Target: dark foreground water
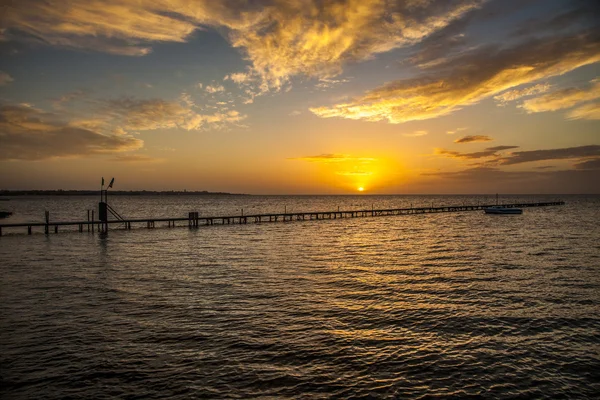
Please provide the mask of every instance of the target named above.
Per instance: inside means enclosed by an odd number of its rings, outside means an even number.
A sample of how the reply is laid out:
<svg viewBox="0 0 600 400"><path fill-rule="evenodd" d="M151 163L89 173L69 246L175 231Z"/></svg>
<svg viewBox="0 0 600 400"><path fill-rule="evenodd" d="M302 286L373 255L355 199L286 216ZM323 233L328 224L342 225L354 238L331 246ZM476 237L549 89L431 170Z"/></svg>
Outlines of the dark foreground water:
<svg viewBox="0 0 600 400"><path fill-rule="evenodd" d="M122 231L113 230L106 236L75 233L24 235L21 230L0 238L0 394L3 399L128 398L469 398L599 398L600 379L600 197L564 197L567 206L529 209L519 216L491 216L478 212L252 225ZM127 217L146 214L177 215L196 209L204 214L260 211L345 209L414 204L461 204L485 200L466 197L287 197L173 198L122 198L114 201ZM29 198L0 203L15 213L9 222L42 217L44 208L76 217L95 205L96 199ZM540 196L524 200L554 200Z"/></svg>

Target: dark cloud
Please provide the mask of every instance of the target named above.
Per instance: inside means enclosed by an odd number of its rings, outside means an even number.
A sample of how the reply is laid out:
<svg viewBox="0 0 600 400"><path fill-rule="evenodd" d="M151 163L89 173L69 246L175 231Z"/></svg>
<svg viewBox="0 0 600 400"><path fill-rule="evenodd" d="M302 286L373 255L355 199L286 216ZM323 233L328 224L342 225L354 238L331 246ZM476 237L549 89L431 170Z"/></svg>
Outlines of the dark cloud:
<svg viewBox="0 0 600 400"><path fill-rule="evenodd" d="M478 152L466 153L462 153L457 151L453 151L441 149L437 149L435 154L441 155L452 158L465 159L477 159L491 157L497 155L495 151L491 151L487 150Z"/></svg>
<svg viewBox="0 0 600 400"><path fill-rule="evenodd" d="M422 67L426 67L428 63L437 60L446 56L453 51L462 47L467 44L467 38L464 32L466 28L472 19L471 15L475 12L472 11L460 19L455 20L442 29L434 33L422 41L419 46L419 50L407 60L414 64L421 64Z"/></svg>
<svg viewBox="0 0 600 400"><path fill-rule="evenodd" d="M7 73L3 71L0 71L0 86L3 86L8 84L14 81L14 79Z"/></svg>
<svg viewBox="0 0 600 400"><path fill-rule="evenodd" d="M522 194L533 193L560 193L564 194L573 193L581 194L588 193L600 194L600 183L597 170L519 171L504 171L500 169L491 167L476 167L456 172L442 172L422 174L427 177L434 178L435 187L442 191L447 191L460 185L466 193L518 193Z"/></svg>
<svg viewBox="0 0 600 400"><path fill-rule="evenodd" d="M463 50L470 45L467 29L474 22L485 22L502 18L510 14L517 13L523 8L535 2L537 0L504 0L502 1L489 1L484 3L479 7L471 9L460 18L453 20L447 25L438 31L425 38L422 42L417 45L417 50L415 54L409 58L409 62L417 64L422 68L435 67L439 61Z"/></svg>
<svg viewBox="0 0 600 400"><path fill-rule="evenodd" d="M577 163L573 166L577 169L584 170L600 170L600 158L594 158L596 159L591 159Z"/></svg>
<svg viewBox="0 0 600 400"><path fill-rule="evenodd" d="M491 141L493 140L491 137L484 135L468 135L453 141L456 143L462 143L481 142Z"/></svg>
<svg viewBox="0 0 600 400"><path fill-rule="evenodd" d="M55 115L31 107L19 105L6 105L0 107L0 160L41 160L62 157L77 157L100 154L109 154L117 152L136 150L143 146L143 140L123 135L105 135L91 130L73 126L63 122Z"/></svg>
<svg viewBox="0 0 600 400"><path fill-rule="evenodd" d="M497 146L493 147L487 148L485 150L477 152L468 153L464 153L456 151L452 151L443 149L436 149L435 154L441 155L452 158L472 160L472 159L476 159L487 158L492 157L499 158L500 156L499 152L511 149L518 148L518 146Z"/></svg>
<svg viewBox="0 0 600 400"><path fill-rule="evenodd" d="M494 146L496 147L491 147L486 149L486 150L491 151L500 151L512 149L518 148L520 146Z"/></svg>
<svg viewBox="0 0 600 400"><path fill-rule="evenodd" d="M556 15L535 18L531 18L525 21L513 32L513 36L525 36L534 35L542 33L555 33L564 30L581 29L582 27L597 28L600 23L600 3L596 0L577 0L569 2L570 7L566 10Z"/></svg>
<svg viewBox="0 0 600 400"><path fill-rule="evenodd" d="M537 161L571 159L578 159L594 157L600 157L600 145L589 145L585 146L544 150L539 150L514 152L500 160L500 164L505 165L511 165Z"/></svg>

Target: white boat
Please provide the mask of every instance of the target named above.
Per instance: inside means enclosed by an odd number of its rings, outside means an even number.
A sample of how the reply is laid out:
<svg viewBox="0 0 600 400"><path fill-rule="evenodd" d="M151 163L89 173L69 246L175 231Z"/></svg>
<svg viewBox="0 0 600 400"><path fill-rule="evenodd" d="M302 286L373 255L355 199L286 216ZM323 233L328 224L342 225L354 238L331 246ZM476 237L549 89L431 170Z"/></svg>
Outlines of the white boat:
<svg viewBox="0 0 600 400"><path fill-rule="evenodd" d="M522 214L522 209L518 208L509 208L501 206L494 206L490 207L484 208L484 212L487 214Z"/></svg>

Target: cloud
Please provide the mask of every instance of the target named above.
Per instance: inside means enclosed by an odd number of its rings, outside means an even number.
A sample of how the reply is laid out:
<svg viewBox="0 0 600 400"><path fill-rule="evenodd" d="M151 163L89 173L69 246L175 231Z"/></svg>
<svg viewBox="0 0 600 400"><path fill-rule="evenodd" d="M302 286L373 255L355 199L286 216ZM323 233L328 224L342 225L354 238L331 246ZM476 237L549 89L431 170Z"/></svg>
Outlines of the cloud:
<svg viewBox="0 0 600 400"><path fill-rule="evenodd" d="M263 10L263 15L250 28L232 31L230 35L233 46L243 48L254 69L268 86L277 88L282 86L290 77L298 74L321 78L330 78L339 74L345 62L368 60L375 55L400 47L414 44L480 5L481 1L450 1L441 0L398 2L379 0L349 0L325 2L309 0L301 2L276 2Z"/></svg>
<svg viewBox="0 0 600 400"><path fill-rule="evenodd" d="M337 175L346 176L369 176L373 175L373 172L365 171L340 171L336 172Z"/></svg>
<svg viewBox="0 0 600 400"><path fill-rule="evenodd" d="M450 23L425 38L416 46L417 50L413 55L408 58L409 62L416 65L422 69L428 69L433 68L447 60L447 59L474 45L469 42L470 38L467 29L469 25L475 21L485 23L492 19L498 20L510 14L514 14L520 12L522 8L526 7L532 2L529 0L524 1L512 1L507 6L507 1L486 1L482 3L480 7L473 8L463 14L460 18L450 21Z"/></svg>
<svg viewBox="0 0 600 400"><path fill-rule="evenodd" d="M497 151L487 150L478 152L468 153L462 153L457 151L453 151L442 149L435 149L435 154L445 156L450 158L467 159L477 159L490 157L497 156Z"/></svg>
<svg viewBox="0 0 600 400"><path fill-rule="evenodd" d="M526 97L547 92L551 87L549 84L537 84L528 88L510 90L498 95L493 98L503 105L509 102L514 101L523 97Z"/></svg>
<svg viewBox="0 0 600 400"><path fill-rule="evenodd" d="M523 102L522 107L530 113L545 112L571 108L580 103L600 98L600 81L594 80L589 88L567 88L549 93Z"/></svg>
<svg viewBox="0 0 600 400"><path fill-rule="evenodd" d="M119 154L114 157L110 159L110 161L117 162L133 163L144 162L156 162L163 161L162 159L158 159L142 154Z"/></svg>
<svg viewBox="0 0 600 400"><path fill-rule="evenodd" d="M222 92L226 89L221 85L207 85L205 88L206 92L213 94L215 93Z"/></svg>
<svg viewBox="0 0 600 400"><path fill-rule="evenodd" d="M225 81L230 80L239 85L249 82L253 80L253 78L250 73L246 73L241 72L237 73L233 73L225 76L224 79Z"/></svg>
<svg viewBox="0 0 600 400"><path fill-rule="evenodd" d="M467 127L458 127L460 128L455 128L457 129L447 131L446 133L451 135L468 129Z"/></svg>
<svg viewBox="0 0 600 400"><path fill-rule="evenodd" d="M66 93L56 98L52 99L53 106L56 108L62 108L66 104L74 100L84 98L88 93L88 91L80 89Z"/></svg>
<svg viewBox="0 0 600 400"><path fill-rule="evenodd" d="M185 92L182 92L179 98L179 100L183 103L188 107L192 108L197 106L195 102L189 93Z"/></svg>
<svg viewBox="0 0 600 400"><path fill-rule="evenodd" d="M92 0L88 1L68 0L22 0L3 7L3 27L9 39L32 40L57 46L99 51L122 55L139 56L148 54L151 50L150 44L156 42L185 42L202 22L210 23L219 19L228 20L221 5L207 0L199 0L193 4L183 0L159 0L144 2L133 0Z"/></svg>
<svg viewBox="0 0 600 400"><path fill-rule="evenodd" d="M582 66L600 62L600 38L596 31L588 31L564 36L538 38L507 48L496 45L483 46L442 62L418 77L391 82L368 92L364 95L349 102L324 107L310 108L313 113L324 118L336 117L372 121L385 121L396 123L440 117L512 88L569 72Z"/></svg>
<svg viewBox="0 0 600 400"><path fill-rule="evenodd" d="M3 86L8 84L14 81L14 79L8 74L6 72L0 71L0 86Z"/></svg>
<svg viewBox="0 0 600 400"><path fill-rule="evenodd" d="M423 173L424 176L433 176L460 180L483 181L494 181L499 179L506 180L506 179L513 180L519 180L526 176L530 176L532 173L519 171L511 171L509 172L501 170L497 168L489 167L475 167L464 170L453 172L431 172Z"/></svg>
<svg viewBox="0 0 600 400"><path fill-rule="evenodd" d="M65 157L77 157L136 150L143 146L143 141L130 136L118 135L106 135L87 129L72 126L62 121L55 115L30 107L19 105L2 105L0 109L0 139L2 143L0 147L0 160L40 160Z"/></svg>
<svg viewBox="0 0 600 400"><path fill-rule="evenodd" d="M301 114L302 114L302 112L297 110L295 110L291 112L290 111L289 116L297 116Z"/></svg>
<svg viewBox="0 0 600 400"><path fill-rule="evenodd" d="M435 173L435 175L444 176L453 176L457 174L467 173L471 178L478 178L474 172L484 172L488 175L488 171L497 171L503 173L495 167L504 166L515 165L539 161L570 160L576 160L575 169L582 170L597 170L600 160L600 145L588 145L576 147L514 152L506 154L502 154L503 151L518 148L518 146L498 146L487 148L483 151L470 153L464 153L442 149L435 149L435 154L451 158L466 160L476 160L489 158L489 160L481 162L479 161L470 165L475 165L475 169L463 171L459 173Z"/></svg>
<svg viewBox="0 0 600 400"><path fill-rule="evenodd" d="M437 178L432 182L438 190L447 191L454 194L459 186L466 193L478 192L483 193L567 193L600 193L600 182L597 178L599 170L589 169L550 170L520 171L505 171L498 168L480 166L454 172L446 172L424 173L424 177Z"/></svg>
<svg viewBox="0 0 600 400"><path fill-rule="evenodd" d="M423 130L419 130L411 133L404 133L403 135L407 137L417 137L424 136L428 134L428 131Z"/></svg>
<svg viewBox="0 0 600 400"><path fill-rule="evenodd" d="M512 149L518 148L520 146L497 146L493 147L489 147L482 151L469 153L462 153L457 151L453 151L442 149L435 149L435 154L445 156L451 158L472 160L473 159L489 158L490 157L499 158L500 156L499 152Z"/></svg>
<svg viewBox="0 0 600 400"><path fill-rule="evenodd" d="M486 150L491 151L501 151L518 148L520 146L494 146L496 147L492 147L486 148Z"/></svg>
<svg viewBox="0 0 600 400"><path fill-rule="evenodd" d="M541 150L514 152L500 160L500 164L505 165L511 165L539 161L569 159L579 159L600 157L600 145L585 145L587 146Z"/></svg>
<svg viewBox="0 0 600 400"><path fill-rule="evenodd" d="M599 158L589 159L575 164L574 167L575 169L586 170L600 170L600 156Z"/></svg>
<svg viewBox="0 0 600 400"><path fill-rule="evenodd" d="M376 160L375 158L363 157L354 157L349 155L339 154L320 154L322 155L300 157L296 158L289 158L289 160L298 160L317 163L332 163L351 162L355 162L368 163Z"/></svg>
<svg viewBox="0 0 600 400"><path fill-rule="evenodd" d="M350 82L350 80L348 79L333 79L323 78L319 80L319 82L314 86L318 89L329 89L342 84Z"/></svg>
<svg viewBox="0 0 600 400"><path fill-rule="evenodd" d="M184 106L180 103L158 99L138 99L130 97L122 98L109 100L104 102L104 106L100 113L112 125L118 125L129 131L137 131L180 128L187 130L199 130L207 127L220 128L228 124L235 124L247 117L234 110L218 112L211 114L200 114L192 110L184 100Z"/></svg>
<svg viewBox="0 0 600 400"><path fill-rule="evenodd" d="M526 20L522 23L520 28L513 33L514 36L522 36L549 32L554 33L571 29L574 27L583 27L592 28L597 27L599 21L598 16L600 13L600 8L597 1L593 0L580 0L568 2L563 4L564 12L555 15L532 18Z"/></svg>
<svg viewBox="0 0 600 400"><path fill-rule="evenodd" d="M210 27L216 28L225 35L234 47L241 49L252 65L252 71L262 79L263 90L270 88L280 89L294 74L320 78L330 78L339 74L344 63L369 59L376 55L396 48L415 44L481 5L483 0L429 0L425 1L351 0L326 1L310 0L299 2L272 0L245 1L241 0L155 0L141 2L137 0L92 0L88 1L68 0L21 0L3 8L3 36L18 40L31 40L57 46L100 51L116 54L142 56L150 52L152 44L159 42L186 42L195 30Z"/></svg>
<svg viewBox="0 0 600 400"><path fill-rule="evenodd" d="M596 102L594 103L586 104L574 109L567 114L567 118L572 119L600 120L600 102Z"/></svg>
<svg viewBox="0 0 600 400"><path fill-rule="evenodd" d="M491 141L493 140L491 137L483 135L468 135L453 141L456 143L462 143L481 142Z"/></svg>

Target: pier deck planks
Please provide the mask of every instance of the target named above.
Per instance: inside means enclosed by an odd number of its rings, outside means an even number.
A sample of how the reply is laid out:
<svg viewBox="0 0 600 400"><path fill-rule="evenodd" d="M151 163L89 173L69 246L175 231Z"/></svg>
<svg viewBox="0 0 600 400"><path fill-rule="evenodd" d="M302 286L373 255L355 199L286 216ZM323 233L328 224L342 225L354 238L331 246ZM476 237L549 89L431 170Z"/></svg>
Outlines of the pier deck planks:
<svg viewBox="0 0 600 400"><path fill-rule="evenodd" d="M116 226L122 225L126 229L131 229L133 224L145 225L150 229L154 228L156 222L167 222L169 227L175 227L177 222L188 222L187 226L192 227L219 225L296 221L321 220L344 218L353 218L383 216L425 214L431 213L475 211L494 206L495 205L466 205L386 209L375 209L340 211L275 213L228 216L199 217L195 218L186 217L170 218L131 219L102 221L79 221L39 222L8 224L0 224L0 237L6 228L12 228L27 227L27 234L32 234L32 227L43 227L46 234L50 233L50 227L54 227L54 232L58 234L60 226L77 226L79 231L83 233L83 226L97 226L99 232L107 230L109 225ZM564 201L546 202L502 204L502 207L511 208L521 208L555 206L564 205ZM185 226L184 223L178 226Z"/></svg>

